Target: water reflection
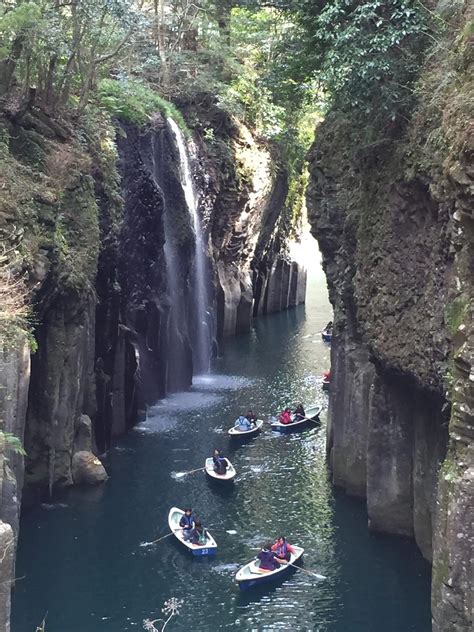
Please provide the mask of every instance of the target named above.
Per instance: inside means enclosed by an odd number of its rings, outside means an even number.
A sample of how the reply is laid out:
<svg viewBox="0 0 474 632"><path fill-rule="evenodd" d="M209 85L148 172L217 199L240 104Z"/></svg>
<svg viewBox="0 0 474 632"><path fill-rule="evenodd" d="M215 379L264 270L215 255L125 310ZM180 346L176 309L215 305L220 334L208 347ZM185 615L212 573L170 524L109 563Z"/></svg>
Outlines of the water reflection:
<svg viewBox="0 0 474 632"><path fill-rule="evenodd" d="M328 481L325 459L325 414L322 428L309 426L304 432L286 436L272 433L267 423L262 434L243 444L233 445L226 432L239 413L251 406L261 419L299 401L326 405L326 397L316 379L329 364L329 351L318 335L329 316L320 287L310 310L301 307L284 314L276 314L258 322L254 333L226 341L212 375L200 376L189 393L173 395L149 411L146 421L108 454L107 465L111 479L98 490L70 490L57 500L66 505L55 510L39 507L28 510L23 517L17 574L26 576L16 589L12 632L31 632L48 610L48 632L124 632L141 629L143 619L159 612L164 601L172 596L185 600L180 616L174 620L172 630L277 630L335 632L427 632L429 628L429 571L411 542L371 536L367 531L364 504L334 492ZM264 542L281 534L305 548L305 567L328 576L321 582L298 570L280 584L240 594L233 578L238 567L252 558ZM141 546L167 533L167 513L170 506L193 506L213 532L219 548L215 559L191 558L172 536L153 546ZM237 470L237 481L230 486L213 483L201 470L178 479L170 474L201 467L214 446L225 450Z"/></svg>

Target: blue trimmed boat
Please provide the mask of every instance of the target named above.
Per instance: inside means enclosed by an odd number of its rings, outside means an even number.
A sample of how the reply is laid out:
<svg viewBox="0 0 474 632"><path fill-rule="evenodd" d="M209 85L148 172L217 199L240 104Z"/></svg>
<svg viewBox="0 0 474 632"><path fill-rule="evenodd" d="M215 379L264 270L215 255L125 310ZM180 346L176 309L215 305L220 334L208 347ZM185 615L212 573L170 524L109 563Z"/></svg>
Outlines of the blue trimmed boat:
<svg viewBox="0 0 474 632"><path fill-rule="evenodd" d="M238 426L234 426L228 430L228 433L231 437L243 439L252 437L258 434L262 428L263 424L263 420L257 419L254 427L248 430L240 430Z"/></svg>
<svg viewBox="0 0 474 632"><path fill-rule="evenodd" d="M170 530L175 536L179 542L185 546L192 554L194 556L214 555L217 551L217 543L206 528L207 538L206 543L202 545L198 544L194 544L184 539L183 530L179 525L180 519L184 515L184 511L176 507L172 507L169 512L168 518L168 522Z"/></svg>
<svg viewBox="0 0 474 632"><path fill-rule="evenodd" d="M332 339L332 331L324 330L321 333L322 339L324 342L331 343Z"/></svg>
<svg viewBox="0 0 474 632"><path fill-rule="evenodd" d="M321 412L322 408L321 406L314 406L306 409L306 417L301 420L297 421L287 424L283 424L278 421L272 422L271 427L273 431L285 433L291 432L300 429L306 425L311 422L316 423L320 423L319 416ZM296 415L292 415L292 419L294 419Z"/></svg>
<svg viewBox="0 0 474 632"><path fill-rule="evenodd" d="M275 582L288 576L295 568L288 564L283 564L272 571L264 570L260 569L260 560L253 560L242 567L236 574L235 578L241 590L245 590L265 583ZM295 552L291 554L290 563L294 564L303 557L304 548L293 545Z"/></svg>

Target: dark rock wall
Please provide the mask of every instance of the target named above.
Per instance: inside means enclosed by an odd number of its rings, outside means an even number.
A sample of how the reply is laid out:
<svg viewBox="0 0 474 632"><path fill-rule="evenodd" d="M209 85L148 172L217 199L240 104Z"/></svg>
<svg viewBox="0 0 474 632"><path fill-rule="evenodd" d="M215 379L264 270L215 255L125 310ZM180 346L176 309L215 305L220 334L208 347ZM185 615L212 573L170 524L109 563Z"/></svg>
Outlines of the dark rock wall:
<svg viewBox="0 0 474 632"><path fill-rule="evenodd" d="M472 387L473 343L472 304L474 271L472 198L474 190L472 126L467 123L473 76L466 70L471 66L462 38L445 44L457 57L429 59L420 79L420 99L408 125L396 135L358 126L342 114L334 111L320 127L310 155L310 178L307 200L313 235L318 239L334 312L335 327L331 352L332 374L327 450L334 483L351 493L366 498L369 529L414 537L424 556L433 562L432 605L435 632L472 630L472 552L473 542L472 499L474 495L473 416L474 393ZM452 81L441 83L439 77L451 77Z"/></svg>
<svg viewBox="0 0 474 632"><path fill-rule="evenodd" d="M24 474L23 469L23 457L8 449L3 440L0 444L0 606L0 629L8 631L10 623L10 596L14 571L15 552L19 528L20 509ZM2 341L0 353L0 416L2 430L11 433L23 441L28 397L28 386L30 370L30 352L27 340L20 333L16 340Z"/></svg>
<svg viewBox="0 0 474 632"><path fill-rule="evenodd" d="M90 446L100 453L110 447L112 439L134 425L149 405L170 391L188 388L193 377L192 336L195 314L191 279L195 249L192 221L181 186L177 145L165 120L157 114L146 128L140 130L129 124L117 122L116 131L104 125L102 143L89 141L86 148L73 145L65 149L59 140L44 148L46 163L51 154L72 161L71 168L59 183L45 173L41 202L35 201L34 211L43 217L30 222L28 238L35 243L38 222L46 221L51 239L33 252L32 263L26 263L34 290L38 351L33 355L25 436L27 482L32 489L73 484L71 465L83 414L92 420ZM224 142L226 163L205 145L198 128L188 141L207 250L209 311L214 315L213 334L218 337L250 330L253 314L277 311L304 301L305 273L287 258L284 241L278 231L287 191L287 177L276 150L256 142L244 127L221 130L221 150Z"/></svg>
<svg viewBox="0 0 474 632"><path fill-rule="evenodd" d="M0 153L5 157L0 190L0 227L8 245L22 253L15 268L25 276L34 313L37 350L30 359L25 336L18 330L19 342L1 348L0 427L24 440L26 460L0 445L0 629L9 630L10 586L14 573L14 557L23 480L30 499L41 497L47 490L85 480L103 481L107 474L90 452L103 453L115 437L134 425L149 405L170 391L189 387L193 376L192 337L196 315L191 280L196 243L180 180L178 151L166 122L158 115L142 130L122 122L114 128L105 119L76 137L70 128L52 125L46 139L42 136L48 117L39 129L33 113L26 124L0 121ZM194 132L192 164L207 252L209 310L212 336L220 337L250 330L253 316L286 308L304 301L305 275L287 255L280 228L287 190L287 176L275 149L256 142L246 129L226 124L217 130L222 155L206 145L198 127ZM97 470L91 478L86 468Z"/></svg>

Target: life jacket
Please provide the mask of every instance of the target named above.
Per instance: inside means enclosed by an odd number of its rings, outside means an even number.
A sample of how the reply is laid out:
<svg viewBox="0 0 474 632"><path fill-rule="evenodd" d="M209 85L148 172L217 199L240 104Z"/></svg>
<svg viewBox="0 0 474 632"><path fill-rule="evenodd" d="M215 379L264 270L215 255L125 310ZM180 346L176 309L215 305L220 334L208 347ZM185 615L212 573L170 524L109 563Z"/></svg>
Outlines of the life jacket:
<svg viewBox="0 0 474 632"><path fill-rule="evenodd" d="M289 552L287 543L284 540L283 544L277 544L275 548L273 549L277 556L280 557L286 557L287 553Z"/></svg>

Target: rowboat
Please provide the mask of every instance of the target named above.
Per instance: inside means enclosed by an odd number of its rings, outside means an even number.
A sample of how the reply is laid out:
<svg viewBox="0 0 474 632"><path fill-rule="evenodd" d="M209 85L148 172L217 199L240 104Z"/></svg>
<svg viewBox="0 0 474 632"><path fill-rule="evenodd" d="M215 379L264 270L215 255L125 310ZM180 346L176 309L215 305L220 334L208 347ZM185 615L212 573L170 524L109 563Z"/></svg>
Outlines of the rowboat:
<svg viewBox="0 0 474 632"><path fill-rule="evenodd" d="M328 330L323 330L321 333L322 338L324 342L326 342L330 343L332 339L332 332L326 331Z"/></svg>
<svg viewBox="0 0 474 632"><path fill-rule="evenodd" d="M183 530L179 525L180 519L184 515L184 511L176 507L172 507L169 512L168 518L168 522L170 530L175 536L179 542L183 544L192 554L194 556L214 555L217 551L217 544L209 532L207 532L207 540L205 545L195 544L189 542L184 539Z"/></svg>
<svg viewBox="0 0 474 632"><path fill-rule="evenodd" d="M251 437L257 435L260 431L263 425L263 420L258 419L255 423L255 427L248 430L239 430L239 426L235 426L229 429L228 432L229 435L234 438L244 438Z"/></svg>
<svg viewBox="0 0 474 632"><path fill-rule="evenodd" d="M214 471L214 465L212 457L206 459L205 464L205 471L212 479L222 481L230 481L234 479L236 475L236 471L231 463L228 459L224 459L228 462L226 474L222 475L218 474Z"/></svg>
<svg viewBox="0 0 474 632"><path fill-rule="evenodd" d="M290 432L300 428L309 422L319 422L319 415L322 409L322 406L314 406L306 409L306 416L303 420L295 421L289 424L283 424L278 421L272 422L271 427L273 431L284 432ZM292 415L292 419L294 419L296 415Z"/></svg>
<svg viewBox="0 0 474 632"><path fill-rule="evenodd" d="M291 564L295 563L302 558L304 552L304 548L293 545L295 550L291 555L290 559L290 564L284 564L272 571L263 570L259 568L260 560L253 560L238 570L235 577L240 589L244 590L260 584L276 581L288 575L294 568Z"/></svg>

